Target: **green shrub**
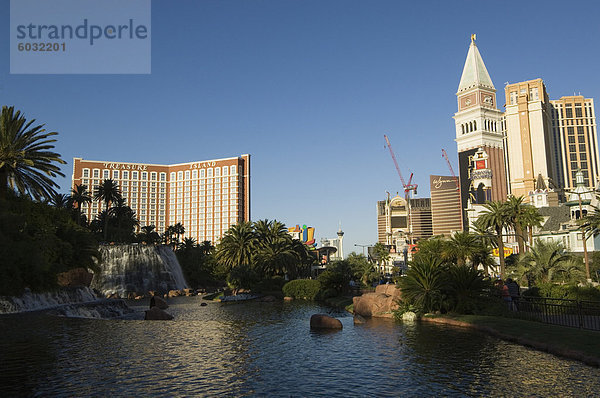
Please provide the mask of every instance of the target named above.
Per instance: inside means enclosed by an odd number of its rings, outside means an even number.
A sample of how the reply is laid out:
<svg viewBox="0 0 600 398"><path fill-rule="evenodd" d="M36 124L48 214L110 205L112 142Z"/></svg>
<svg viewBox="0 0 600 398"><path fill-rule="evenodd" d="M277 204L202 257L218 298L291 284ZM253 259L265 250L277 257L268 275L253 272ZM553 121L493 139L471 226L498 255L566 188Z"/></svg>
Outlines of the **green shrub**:
<svg viewBox="0 0 600 398"><path fill-rule="evenodd" d="M318 294L321 289L321 283L317 280L302 279L298 279L289 282L284 285L282 289L284 295L290 297L297 299L303 299L314 300Z"/></svg>
<svg viewBox="0 0 600 398"><path fill-rule="evenodd" d="M523 293L524 296L533 297L555 298L560 299L566 299L584 301L600 301L600 290L592 286L585 286L581 287L576 285L559 285L551 283L544 283L531 288Z"/></svg>
<svg viewBox="0 0 600 398"><path fill-rule="evenodd" d="M405 277L401 279L400 284L402 291L402 301L408 305L412 305L417 309L419 313L426 313L436 311L441 309L443 304L443 291L445 278L446 267L437 256L422 256L416 256L411 265Z"/></svg>
<svg viewBox="0 0 600 398"><path fill-rule="evenodd" d="M447 310L463 314L472 314L477 312L481 309L484 302L484 298L488 296L491 288L491 282L483 277L482 272L466 265L459 266L454 264L448 268L446 272L446 283L444 287L445 305Z"/></svg>

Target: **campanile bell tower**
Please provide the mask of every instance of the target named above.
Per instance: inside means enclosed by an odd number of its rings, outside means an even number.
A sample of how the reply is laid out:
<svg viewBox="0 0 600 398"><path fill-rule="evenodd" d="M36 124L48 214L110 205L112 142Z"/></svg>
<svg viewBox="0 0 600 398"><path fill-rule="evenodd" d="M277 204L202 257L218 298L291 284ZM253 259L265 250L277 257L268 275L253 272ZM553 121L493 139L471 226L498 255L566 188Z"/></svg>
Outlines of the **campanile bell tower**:
<svg viewBox="0 0 600 398"><path fill-rule="evenodd" d="M456 138L459 161L461 200L463 210L467 208L467 204L472 192L484 189L489 193L483 196L479 195L471 199L472 203L477 203L482 197L488 200L506 200L507 194L507 187L501 123L503 113L497 108L496 91L477 46L475 42L476 37L473 33L457 92L458 110L454 115L456 130ZM481 172L477 173L477 161L483 152L486 157L486 183L482 188Z"/></svg>

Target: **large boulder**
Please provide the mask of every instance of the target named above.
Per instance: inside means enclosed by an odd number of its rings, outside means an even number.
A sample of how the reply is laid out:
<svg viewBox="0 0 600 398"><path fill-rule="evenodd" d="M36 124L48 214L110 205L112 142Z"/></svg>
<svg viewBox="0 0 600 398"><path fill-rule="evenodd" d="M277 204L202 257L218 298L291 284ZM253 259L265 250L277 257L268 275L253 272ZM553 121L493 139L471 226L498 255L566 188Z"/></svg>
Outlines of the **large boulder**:
<svg viewBox="0 0 600 398"><path fill-rule="evenodd" d="M148 310L145 311L145 320L172 320L174 317L161 309L157 307L153 307Z"/></svg>
<svg viewBox="0 0 600 398"><path fill-rule="evenodd" d="M162 298L155 296L153 296L150 301L150 308L157 307L160 309L164 310L168 308L169 307L166 301Z"/></svg>
<svg viewBox="0 0 600 398"><path fill-rule="evenodd" d="M343 327L341 321L325 314L313 314L310 319L310 327L316 329L342 329Z"/></svg>
<svg viewBox="0 0 600 398"><path fill-rule="evenodd" d="M398 301L401 296L401 291L393 284L386 285L379 285L374 293L367 293L353 298L353 309L354 313L362 316L373 317L392 317L392 311L398 308Z"/></svg>
<svg viewBox="0 0 600 398"><path fill-rule="evenodd" d="M59 286L66 287L77 287L82 286L89 287L93 278L93 274L89 272L84 268L79 268L71 269L69 271L57 274L57 282Z"/></svg>

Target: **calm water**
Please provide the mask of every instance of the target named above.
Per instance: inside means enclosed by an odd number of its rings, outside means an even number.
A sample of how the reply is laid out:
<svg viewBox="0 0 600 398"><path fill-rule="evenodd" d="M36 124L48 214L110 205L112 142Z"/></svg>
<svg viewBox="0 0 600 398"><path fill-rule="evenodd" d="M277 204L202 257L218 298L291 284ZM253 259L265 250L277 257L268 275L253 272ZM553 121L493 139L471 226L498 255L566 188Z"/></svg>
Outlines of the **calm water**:
<svg viewBox="0 0 600 398"><path fill-rule="evenodd" d="M314 304L301 302L279 303L211 304L201 308L199 298L177 298L170 301L175 320L170 322L123 320L68 319L38 314L0 317L2 336L0 340L0 396L115 396L430 396L598 396L600 389L600 370L493 338L479 333L430 324L399 325L387 320L372 320L363 325L354 325L351 317L342 312L331 314L341 319L344 326L342 331L325 333L311 332L309 326L310 314L332 310Z"/></svg>

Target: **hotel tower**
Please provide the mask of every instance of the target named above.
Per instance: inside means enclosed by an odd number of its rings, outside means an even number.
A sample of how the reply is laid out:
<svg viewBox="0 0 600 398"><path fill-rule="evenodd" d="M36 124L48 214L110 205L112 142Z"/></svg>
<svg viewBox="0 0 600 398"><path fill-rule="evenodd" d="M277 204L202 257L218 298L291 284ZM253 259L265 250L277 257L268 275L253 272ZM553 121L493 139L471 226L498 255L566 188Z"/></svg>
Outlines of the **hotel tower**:
<svg viewBox="0 0 600 398"><path fill-rule="evenodd" d="M167 226L182 222L186 232L184 237L194 238L198 243L206 240L216 243L231 224L250 220L250 155L245 154L238 157L165 165L104 161L92 161L74 157L72 181L72 186L83 184L87 186L89 191L94 192L104 179L112 179L119 185L122 195L128 206L134 210L141 226L155 225L157 233L163 233ZM88 220L93 220L104 208L103 202L94 201L81 207Z"/></svg>

